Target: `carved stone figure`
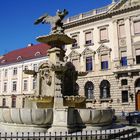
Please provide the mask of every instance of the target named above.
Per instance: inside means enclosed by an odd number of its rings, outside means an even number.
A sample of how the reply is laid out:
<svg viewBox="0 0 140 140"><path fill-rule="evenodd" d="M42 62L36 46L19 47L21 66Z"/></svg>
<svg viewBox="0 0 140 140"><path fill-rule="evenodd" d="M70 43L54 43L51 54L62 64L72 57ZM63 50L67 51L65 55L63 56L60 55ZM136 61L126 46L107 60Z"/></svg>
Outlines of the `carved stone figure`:
<svg viewBox="0 0 140 140"><path fill-rule="evenodd" d="M59 11L59 9L56 13L56 16L50 16L47 14L44 15L40 17L36 20L34 24L44 23L42 24L47 23L51 24L51 26L52 32L50 33L55 34L59 34L64 33L63 24L62 19L63 21L64 17L68 14L68 12L65 8L63 11Z"/></svg>
<svg viewBox="0 0 140 140"><path fill-rule="evenodd" d="M75 91L77 76L78 78L78 73L75 69L74 65L70 62L67 62L65 65L66 69L64 73L63 72L63 76L62 80L63 78L62 82L63 80L62 85L62 92L63 96L69 96L76 95Z"/></svg>
<svg viewBox="0 0 140 140"><path fill-rule="evenodd" d="M50 70L48 63L44 63L40 65L39 70L39 78L40 82L39 83L40 87L39 85L41 95L48 95L49 94L48 91L48 86L51 86L52 82L52 78Z"/></svg>

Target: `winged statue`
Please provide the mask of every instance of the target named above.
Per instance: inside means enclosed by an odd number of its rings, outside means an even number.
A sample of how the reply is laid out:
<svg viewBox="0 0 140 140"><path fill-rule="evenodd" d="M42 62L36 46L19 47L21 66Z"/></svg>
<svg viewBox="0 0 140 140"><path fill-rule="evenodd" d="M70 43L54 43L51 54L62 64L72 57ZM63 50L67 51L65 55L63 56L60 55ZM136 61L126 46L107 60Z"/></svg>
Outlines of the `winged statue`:
<svg viewBox="0 0 140 140"><path fill-rule="evenodd" d="M65 9L62 11L57 10L56 15L55 16L51 16L47 14L45 14L37 19L34 24L38 24L42 23L42 24L46 23L47 24L51 24L51 29L53 34L56 33L64 33L63 22L62 21L67 14L68 14L68 11Z"/></svg>

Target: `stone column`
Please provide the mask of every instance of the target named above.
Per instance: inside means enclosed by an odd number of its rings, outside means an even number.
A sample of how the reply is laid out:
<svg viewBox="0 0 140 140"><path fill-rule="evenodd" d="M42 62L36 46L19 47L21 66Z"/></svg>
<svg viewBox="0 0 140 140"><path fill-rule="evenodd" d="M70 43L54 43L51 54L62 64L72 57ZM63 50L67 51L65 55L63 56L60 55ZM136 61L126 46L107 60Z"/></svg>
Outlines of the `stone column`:
<svg viewBox="0 0 140 140"><path fill-rule="evenodd" d="M126 38L127 52L127 59L128 65L133 65L133 55L132 44L131 35L131 31L130 20L131 19L127 18L125 20L125 26Z"/></svg>
<svg viewBox="0 0 140 140"><path fill-rule="evenodd" d="M120 65L119 51L119 47L118 38L118 33L117 24L117 20L116 20L114 21L113 22L113 31L114 35L113 40L114 44L113 42L114 46L114 66L117 67Z"/></svg>
<svg viewBox="0 0 140 140"><path fill-rule="evenodd" d="M61 90L61 78L60 80L58 76L60 76L54 71L52 71L52 84L50 88L51 88L52 96L54 96L54 108L61 108L65 107L63 105L63 100ZM60 67L58 66L63 65L63 61L60 61L64 58L61 59L61 56L62 58L64 54L63 50L62 50L59 48L53 47L55 48L50 49L49 51L48 49L49 56L49 60L50 66L52 65Z"/></svg>

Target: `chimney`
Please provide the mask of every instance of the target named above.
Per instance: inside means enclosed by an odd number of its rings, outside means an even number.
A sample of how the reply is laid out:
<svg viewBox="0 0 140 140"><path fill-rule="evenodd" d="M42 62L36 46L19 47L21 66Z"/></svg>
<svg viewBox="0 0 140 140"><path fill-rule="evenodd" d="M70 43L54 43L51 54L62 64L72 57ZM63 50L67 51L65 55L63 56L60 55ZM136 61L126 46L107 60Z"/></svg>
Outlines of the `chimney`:
<svg viewBox="0 0 140 140"><path fill-rule="evenodd" d="M30 43L26 46L28 47L33 46L33 43Z"/></svg>

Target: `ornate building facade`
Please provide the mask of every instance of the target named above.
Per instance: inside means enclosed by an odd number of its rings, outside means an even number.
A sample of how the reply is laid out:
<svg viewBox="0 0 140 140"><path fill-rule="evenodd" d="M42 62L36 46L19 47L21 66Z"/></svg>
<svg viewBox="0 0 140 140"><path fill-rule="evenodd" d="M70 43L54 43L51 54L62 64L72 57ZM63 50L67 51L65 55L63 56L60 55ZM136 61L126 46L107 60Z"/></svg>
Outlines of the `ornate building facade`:
<svg viewBox="0 0 140 140"><path fill-rule="evenodd" d="M67 18L64 22L65 33L76 40L74 44L65 46L66 50L66 60L72 62L75 66L78 71L88 72L86 76L82 76L78 78L76 87L79 95L85 95L87 99L86 100L88 107L111 107L115 109L118 113L122 111L128 112L129 111L140 110L140 0L121 0L116 2L113 0L110 5L71 17ZM24 74L23 71L25 69L36 69L38 64L43 61L47 61L47 50L50 46L40 45L34 45L18 50L16 50L5 55L0 58L0 106L3 107L18 107L16 108L24 107L24 94L34 94L35 82L33 76Z"/></svg>
<svg viewBox="0 0 140 140"><path fill-rule="evenodd" d="M0 107L13 107L20 108L24 107L25 99L25 95L34 94L35 92L36 83L36 79L31 75L24 74L24 70L28 69L37 71L37 70L39 63L41 63L45 61L47 61L47 57L46 57L49 46L42 44L34 45L30 44L25 48L24 48L17 50L12 51L2 56L1 55L0 62Z"/></svg>
<svg viewBox="0 0 140 140"><path fill-rule="evenodd" d="M75 66L77 70L82 71L89 72L85 77L79 77L77 83L79 87L79 94L87 96L87 103L90 103L90 107L97 107L99 106L106 107L106 106L115 108L116 112L140 110L140 0L122 0L116 2L114 1L108 6L70 17L65 21L65 33L72 37L72 38L76 39L76 43L66 46L67 52L67 61L71 61Z"/></svg>

